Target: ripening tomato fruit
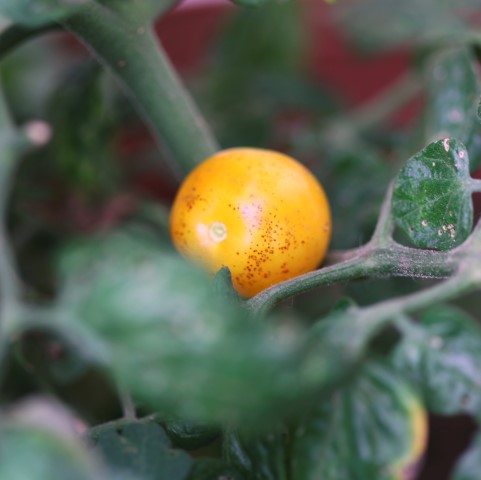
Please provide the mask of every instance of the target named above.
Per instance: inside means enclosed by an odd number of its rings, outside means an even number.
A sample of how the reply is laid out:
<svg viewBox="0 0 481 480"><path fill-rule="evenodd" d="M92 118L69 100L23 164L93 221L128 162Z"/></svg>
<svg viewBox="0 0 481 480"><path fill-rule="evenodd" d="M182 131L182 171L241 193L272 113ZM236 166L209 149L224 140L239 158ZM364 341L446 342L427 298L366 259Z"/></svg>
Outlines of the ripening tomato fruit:
<svg viewBox="0 0 481 480"><path fill-rule="evenodd" d="M315 269L325 256L331 233L331 219L328 201L322 188L313 175L302 165L292 158L278 152L252 148L234 148L219 152L206 160L191 172L181 186L175 199L171 215L171 236L176 247L183 255L213 274L225 265L230 269L234 286L242 296L249 297L272 285Z"/></svg>
<svg viewBox="0 0 481 480"><path fill-rule="evenodd" d="M416 395L412 393L408 393L405 397L407 401L408 412L411 425L409 447L402 458L390 468L396 480L413 480L417 477L422 464L422 460L426 450L428 438L428 414L424 406Z"/></svg>

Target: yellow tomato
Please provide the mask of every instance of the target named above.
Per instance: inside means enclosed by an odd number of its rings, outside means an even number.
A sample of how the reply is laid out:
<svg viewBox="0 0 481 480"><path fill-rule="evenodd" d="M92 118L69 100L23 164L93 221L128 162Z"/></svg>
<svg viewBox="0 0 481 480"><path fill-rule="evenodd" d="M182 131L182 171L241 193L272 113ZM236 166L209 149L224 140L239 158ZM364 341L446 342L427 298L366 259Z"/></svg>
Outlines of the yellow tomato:
<svg viewBox="0 0 481 480"><path fill-rule="evenodd" d="M302 165L292 158L278 152L252 148L236 148L222 151L207 159L190 173L178 191L171 214L171 236L178 250L187 258L214 274L224 265L230 269L234 286L241 295L249 297L272 285L315 269L325 256L331 233L331 219L328 201L322 188L313 175Z"/></svg>
<svg viewBox="0 0 481 480"><path fill-rule="evenodd" d="M417 397L413 397L409 403L409 407L411 422L411 441L410 448L402 459L394 466L392 470L395 478L401 480L412 480L416 477L421 465L421 461L426 450L428 438L428 415L423 405Z"/></svg>

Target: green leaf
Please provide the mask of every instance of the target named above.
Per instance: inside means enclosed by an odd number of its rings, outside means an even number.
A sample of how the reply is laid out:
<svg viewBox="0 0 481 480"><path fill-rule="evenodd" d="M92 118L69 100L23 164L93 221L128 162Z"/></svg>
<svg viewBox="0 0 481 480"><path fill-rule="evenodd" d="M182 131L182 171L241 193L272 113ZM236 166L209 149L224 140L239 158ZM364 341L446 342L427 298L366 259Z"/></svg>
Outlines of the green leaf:
<svg viewBox="0 0 481 480"><path fill-rule="evenodd" d="M469 154L470 173L476 172L481 165L481 138L479 134L475 134L470 137L469 142L466 146Z"/></svg>
<svg viewBox="0 0 481 480"><path fill-rule="evenodd" d="M99 61L107 67L133 101L142 117L147 121L160 143L170 152L164 159L171 161L172 173L179 176L181 168L188 172L201 161L210 156L218 150L217 144L210 131L157 40L150 16L166 7L164 2L152 0L114 0L102 3L90 0L77 14L63 20L64 26L89 47Z"/></svg>
<svg viewBox="0 0 481 480"><path fill-rule="evenodd" d="M318 175L325 187L332 209L333 229L332 248L337 249L352 248L369 239L374 229L379 211L385 192L385 187L394 174L387 166L385 162L375 150L367 147L355 149L351 148L335 149L329 145L324 145L326 157L319 169ZM362 178L362 183L358 180Z"/></svg>
<svg viewBox="0 0 481 480"><path fill-rule="evenodd" d="M88 64L81 67L76 67L59 86L50 101L49 109L52 113L53 137L46 154L46 165L53 163L54 175L60 176L64 182L68 182L75 191L93 196L107 195L117 187L119 182L118 175L113 159L112 140L116 126L114 116L113 100L103 71L95 65Z"/></svg>
<svg viewBox="0 0 481 480"><path fill-rule="evenodd" d="M76 12L85 4L90 0L0 0L0 15L1 15L17 23L28 26L36 27L45 24L58 21Z"/></svg>
<svg viewBox="0 0 481 480"><path fill-rule="evenodd" d="M246 478L252 478L258 480L285 480L288 478L287 467L287 434L280 431L276 431L261 437L248 438L234 433L227 434L224 441L224 455L227 461L244 474Z"/></svg>
<svg viewBox="0 0 481 480"><path fill-rule="evenodd" d="M21 424L9 423L3 424L0 430L0 478L11 480L53 480L59 479L80 480L107 480L111 477L104 471L98 467L96 460L87 453L81 444L72 439L43 428Z"/></svg>
<svg viewBox="0 0 481 480"><path fill-rule="evenodd" d="M433 412L448 415L464 412L478 415L481 410L481 330L475 320L457 308L445 305L431 308L422 318L419 327L413 326L412 330L407 331L403 341L394 353L394 363L404 375L408 375L421 394L428 409Z"/></svg>
<svg viewBox="0 0 481 480"><path fill-rule="evenodd" d="M229 28L225 28L216 53L213 59L215 67L206 75L202 75L194 85L197 99L219 138L224 148L241 144L264 147L278 135L279 117L288 110L308 110L314 116L319 116L331 107L333 95L314 82L309 83L300 73L301 60L305 49L301 13L298 1L275 2L267 0L262 8L240 10L229 20Z"/></svg>
<svg viewBox="0 0 481 480"><path fill-rule="evenodd" d="M89 436L89 442L93 448L117 474L128 474L134 478L145 480L182 480L186 479L191 468L192 462L191 458L186 452L172 449L170 440L161 426L153 421L127 421L117 422L98 427Z"/></svg>
<svg viewBox="0 0 481 480"><path fill-rule="evenodd" d="M322 479L335 480L356 479L385 480L402 478L414 469L424 448L426 439L426 416L424 410L417 397L407 385L391 371L378 364L371 364L347 386L328 397L321 398L315 409L307 413L304 419L297 428L292 447L292 466L293 478L300 480L313 480Z"/></svg>
<svg viewBox="0 0 481 480"><path fill-rule="evenodd" d="M60 21L69 17L87 7L97 4L113 13L131 21L139 23L139 28L146 22L155 18L174 4L175 0L0 0L0 14L14 22L31 27L36 27L50 23Z"/></svg>
<svg viewBox="0 0 481 480"><path fill-rule="evenodd" d="M191 472L187 480L244 480L244 477L232 467L228 465L222 460L211 458L204 458L195 461Z"/></svg>
<svg viewBox="0 0 481 480"><path fill-rule="evenodd" d="M198 425L179 420L177 421L168 421L165 425L165 429L167 434L175 446L187 450L196 450L209 444L219 437L220 433L218 429L206 426Z"/></svg>
<svg viewBox="0 0 481 480"><path fill-rule="evenodd" d="M231 273L228 267L222 267L216 274L213 280L212 285L213 290L215 293L226 301L235 303L240 305L241 301L241 297L240 296L233 286Z"/></svg>
<svg viewBox="0 0 481 480"><path fill-rule="evenodd" d="M76 344L80 350L102 361L108 373L135 396L166 416L208 425L223 422L257 428L296 408L294 401L303 396L302 381L298 376L302 345L297 333L249 318L236 305L214 296L207 276L155 240L120 233L94 238L66 251L61 260L60 277L63 293L58 307L61 318L59 326Z"/></svg>
<svg viewBox="0 0 481 480"><path fill-rule="evenodd" d="M478 480L481 469L481 434L478 433L469 449L464 453L458 462L451 478L453 480Z"/></svg>
<svg viewBox="0 0 481 480"><path fill-rule="evenodd" d="M475 68L475 59L470 50L463 48L454 48L438 52L428 64L426 76L426 83L428 90L428 94L426 110L426 143L428 143L449 137L457 139L466 145L470 143L472 137L479 134L476 130L477 125L476 112L479 90Z"/></svg>
<svg viewBox="0 0 481 480"><path fill-rule="evenodd" d="M342 379L347 373L351 374L362 365L367 356L367 346L375 331L360 321L360 310L350 298L342 298L325 318L315 323L308 333L305 349L307 355L304 367L304 375L316 377L329 376L333 378Z"/></svg>
<svg viewBox="0 0 481 480"><path fill-rule="evenodd" d="M429 145L410 159L396 178L393 194L393 213L397 225L416 247L448 250L462 243L470 235L473 219L473 210L471 196L468 155L464 146L457 140L447 138Z"/></svg>

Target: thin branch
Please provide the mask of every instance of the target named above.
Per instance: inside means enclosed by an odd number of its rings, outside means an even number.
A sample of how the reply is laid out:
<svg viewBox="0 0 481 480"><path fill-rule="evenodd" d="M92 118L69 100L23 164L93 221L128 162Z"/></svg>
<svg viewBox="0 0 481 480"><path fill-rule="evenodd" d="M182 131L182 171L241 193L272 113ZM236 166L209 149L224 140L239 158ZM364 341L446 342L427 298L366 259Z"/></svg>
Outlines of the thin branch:
<svg viewBox="0 0 481 480"><path fill-rule="evenodd" d="M136 420L137 416L135 404L132 397L130 393L121 387L118 387L119 398L122 406L123 418L127 420Z"/></svg>
<svg viewBox="0 0 481 480"><path fill-rule="evenodd" d="M171 155L173 173L180 179L199 163L217 151L218 146L208 126L178 76L158 41L150 25L141 24L97 2L87 2L80 12L65 20L65 26L87 45L97 59L113 73L151 127L160 145L165 146Z"/></svg>
<svg viewBox="0 0 481 480"><path fill-rule="evenodd" d="M359 323L364 325L368 329L377 330L400 315L406 315L420 310L434 304L446 302L462 295L470 292L481 286L481 278L471 275L470 272L460 269L457 273L450 278L433 286L406 296L387 300L361 310Z"/></svg>
<svg viewBox="0 0 481 480"><path fill-rule="evenodd" d="M8 239L7 222L7 216L8 202L12 184L12 178L16 164L16 158L19 153L16 147L16 142L18 135L15 131L10 119L9 113L2 94L0 91L0 140L2 140L2 156L0 162L0 292L1 296L0 315L1 321L5 322L6 315L10 313L14 306L17 305L21 295L21 287L14 264L14 256Z"/></svg>
<svg viewBox="0 0 481 480"><path fill-rule="evenodd" d="M470 181L468 186L470 189L472 193L477 193L481 192L481 179L470 178Z"/></svg>
<svg viewBox="0 0 481 480"><path fill-rule="evenodd" d="M375 230L370 241L371 244L386 245L392 241L392 236L394 229L394 223L392 213L392 197L394 185L394 182L391 182L388 187L381 207Z"/></svg>
<svg viewBox="0 0 481 480"><path fill-rule="evenodd" d="M6 56L11 52L25 42L37 36L52 32L61 31L62 27L57 24L50 24L37 27L26 27L15 24L0 32L0 59Z"/></svg>
<svg viewBox="0 0 481 480"><path fill-rule="evenodd" d="M371 100L353 110L344 120L357 130L366 129L378 124L384 121L395 113L409 101L421 92L422 88L422 83L418 76L409 71Z"/></svg>
<svg viewBox="0 0 481 480"><path fill-rule="evenodd" d="M356 250L356 256L337 264L320 269L291 279L268 288L246 302L248 309L256 316L265 314L277 304L285 299L318 287L351 280L372 277L447 278L458 270L460 259L465 257L465 252L461 250L450 252L443 252L410 248L394 243L388 247L382 247L372 246L368 244Z"/></svg>

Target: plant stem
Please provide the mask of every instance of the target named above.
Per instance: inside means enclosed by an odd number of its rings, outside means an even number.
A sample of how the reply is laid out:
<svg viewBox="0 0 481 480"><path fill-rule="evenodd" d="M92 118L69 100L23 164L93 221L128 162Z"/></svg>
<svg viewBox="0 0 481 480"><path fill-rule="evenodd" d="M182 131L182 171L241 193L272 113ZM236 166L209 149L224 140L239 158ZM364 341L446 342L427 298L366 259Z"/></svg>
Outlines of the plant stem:
<svg viewBox="0 0 481 480"><path fill-rule="evenodd" d="M0 87L0 145L2 149L2 155L0 159L0 369L0 376L3 377L5 364L2 360L5 353L6 343L9 339L9 332L13 329L18 317L22 292L22 286L15 267L14 254L10 244L7 223L8 202L13 182L12 179L17 162L16 161L19 154L19 136L11 122L7 106Z"/></svg>
<svg viewBox="0 0 481 480"><path fill-rule="evenodd" d="M393 246L395 242L393 242L392 237L394 229L394 222L391 210L392 202L392 195L394 184L393 180L388 187L379 214L375 229L369 242L366 246L359 248L341 251L334 251L329 253L326 259L326 266L342 262L353 258L360 255L361 252L371 246L372 248Z"/></svg>
<svg viewBox="0 0 481 480"><path fill-rule="evenodd" d="M470 180L469 187L472 193L477 192L481 192L481 179L479 179L471 178Z"/></svg>
<svg viewBox="0 0 481 480"><path fill-rule="evenodd" d="M57 24L50 24L37 27L25 27L20 25L14 24L3 30L0 34L0 58L4 57L13 50L20 45L31 38L42 34L57 31L61 31L61 27Z"/></svg>
<svg viewBox="0 0 481 480"><path fill-rule="evenodd" d="M441 282L434 286L413 294L398 298L391 299L363 309L360 312L359 322L367 329L373 333L390 321L395 319L397 315L412 313L431 305L446 302L463 294L471 291L479 286L479 279L475 279L461 270L458 273L447 280Z"/></svg>
<svg viewBox="0 0 481 480"><path fill-rule="evenodd" d="M382 245L386 245L391 243L394 229L394 220L392 214L392 196L394 185L394 180L388 186L380 211L376 226L370 241L371 244Z"/></svg>
<svg viewBox="0 0 481 480"><path fill-rule="evenodd" d="M372 248L369 244L350 253L352 257L340 263L311 272L273 286L263 291L246 302L249 309L255 316L264 315L278 303L283 300L314 288L344 281L372 277L386 277L390 276L420 278L446 278L458 269L459 257L450 253L416 249L402 246L393 242L392 246Z"/></svg>
<svg viewBox="0 0 481 480"><path fill-rule="evenodd" d="M120 387L118 387L119 398L122 406L123 418L127 420L136 420L137 418L136 409L135 404L131 395L128 391Z"/></svg>
<svg viewBox="0 0 481 480"><path fill-rule="evenodd" d="M410 71L400 78L373 99L367 102L356 109L348 116L348 122L357 129L366 129L375 125L383 121L392 114L396 112L410 100L420 93L422 88L422 84L419 78Z"/></svg>
<svg viewBox="0 0 481 480"><path fill-rule="evenodd" d="M8 110L3 96L0 91L0 135L2 147L2 157L0 163L0 283L1 301L0 308L2 323L4 323L7 313L14 309L18 302L21 294L20 282L17 276L13 261L14 256L8 239L7 222L7 211L9 195L11 190L13 172L16 165L16 160L17 152L15 146L15 141L16 133L13 126L10 121Z"/></svg>
<svg viewBox="0 0 481 480"><path fill-rule="evenodd" d="M435 304L446 302L463 294L468 293L481 285L481 274L470 265L466 268L460 267L456 274L450 278L424 290L401 297L391 299L366 307L361 308L353 305L343 312L339 313L334 319L317 322L312 328L310 334L310 351L314 353L307 363L308 367L315 366L318 373L319 358L321 366L335 357L336 365L344 364L344 370L351 362L351 367L366 355L371 339L390 323L402 323L402 329L411 328L406 316ZM343 331L350 334L338 334ZM331 349L325 350L328 345Z"/></svg>
<svg viewBox="0 0 481 480"><path fill-rule="evenodd" d="M275 285L261 292L246 302L248 308L255 316L264 315L278 303L283 300L310 289L339 282L372 276L377 277L390 276L428 278L444 278L456 272L462 259L468 255L467 246L463 245L450 252L442 252L405 247L392 240L392 234L394 227L391 209L393 183L388 188L381 208L377 224L371 240L362 247L344 252L337 252L329 258L339 262Z"/></svg>
<svg viewBox="0 0 481 480"><path fill-rule="evenodd" d="M86 44L100 62L107 66L130 96L152 128L160 144L165 145L173 158L172 169L179 179L199 163L218 150L218 146L204 120L181 82L156 38L151 26L128 18L96 2L88 2L80 12L65 20L65 26Z"/></svg>

